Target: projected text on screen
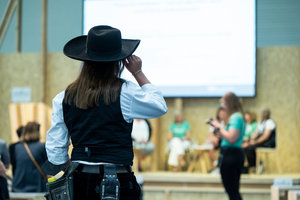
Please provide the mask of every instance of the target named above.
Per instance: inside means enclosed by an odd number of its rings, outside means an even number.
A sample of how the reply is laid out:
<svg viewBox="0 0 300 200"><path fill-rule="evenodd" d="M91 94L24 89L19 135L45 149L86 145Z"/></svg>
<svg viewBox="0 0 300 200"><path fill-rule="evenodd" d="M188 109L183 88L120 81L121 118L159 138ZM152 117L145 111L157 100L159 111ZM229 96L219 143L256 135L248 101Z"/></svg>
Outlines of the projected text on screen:
<svg viewBox="0 0 300 200"><path fill-rule="evenodd" d="M143 61L143 70L152 83L159 87L166 97L218 97L229 91L234 92L240 96L251 97L255 95L256 55L255 13L256 11L255 0L84 0L84 31L85 35L90 28L96 25L110 25L121 30L123 38L134 39L141 39L141 43L135 54L141 57ZM127 79L134 81L133 77L126 71L123 76Z"/></svg>

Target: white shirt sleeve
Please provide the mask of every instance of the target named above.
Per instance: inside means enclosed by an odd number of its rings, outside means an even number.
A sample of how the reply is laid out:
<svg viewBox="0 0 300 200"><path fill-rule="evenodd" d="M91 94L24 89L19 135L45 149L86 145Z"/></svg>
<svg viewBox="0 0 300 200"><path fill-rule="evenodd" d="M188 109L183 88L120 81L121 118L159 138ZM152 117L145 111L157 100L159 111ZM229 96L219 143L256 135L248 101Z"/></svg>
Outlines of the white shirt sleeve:
<svg viewBox="0 0 300 200"><path fill-rule="evenodd" d="M265 127L265 129L272 130L274 130L276 128L276 124L275 123L272 119L268 119L266 122Z"/></svg>
<svg viewBox="0 0 300 200"><path fill-rule="evenodd" d="M128 81L123 83L121 90L121 95L120 99L121 109L123 116L124 120L129 123L134 119L146 119L159 117L165 114L168 110L164 99L161 92L157 88L151 84L146 84L140 87L132 82Z"/></svg>
<svg viewBox="0 0 300 200"><path fill-rule="evenodd" d="M47 135L46 144L46 148L48 159L51 163L57 165L62 164L68 161L69 157L68 154L68 150L70 143L69 137L68 130L64 122L63 115L62 100L63 102L64 96L64 91L60 93L52 100L53 107L51 123L51 128L48 130Z"/></svg>

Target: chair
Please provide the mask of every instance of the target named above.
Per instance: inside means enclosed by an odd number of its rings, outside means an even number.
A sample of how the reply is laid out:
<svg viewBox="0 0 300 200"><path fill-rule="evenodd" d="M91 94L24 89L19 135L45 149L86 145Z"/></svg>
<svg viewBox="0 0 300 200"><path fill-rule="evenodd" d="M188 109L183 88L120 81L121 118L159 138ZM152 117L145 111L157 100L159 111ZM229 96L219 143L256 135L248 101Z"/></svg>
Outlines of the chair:
<svg viewBox="0 0 300 200"><path fill-rule="evenodd" d="M288 193L288 200L299 200L300 198L300 190L289 190Z"/></svg>
<svg viewBox="0 0 300 200"><path fill-rule="evenodd" d="M208 153L208 151L212 149L213 147L214 146L202 145L195 145L191 147L191 151L193 152L193 159L190 163L188 168L188 172L191 172L195 171L198 165L201 168L196 171L200 171L202 173L208 173L208 169L212 166L207 166L210 165Z"/></svg>
<svg viewBox="0 0 300 200"><path fill-rule="evenodd" d="M300 185L286 186L273 186L275 185L271 186L271 200L287 200L288 198L288 192L291 191L295 191L300 190Z"/></svg>
<svg viewBox="0 0 300 200"><path fill-rule="evenodd" d="M184 156L183 155L186 165L184 166L179 168L179 171L187 171L189 166L192 161L192 157L193 151L192 153L192 149L191 147L189 148L185 151ZM170 171L172 167L168 162L170 154L170 148L169 143L168 143L165 149L164 164L164 170L166 171Z"/></svg>
<svg viewBox="0 0 300 200"><path fill-rule="evenodd" d="M276 161L277 172L281 173L282 171L281 169L279 156L278 151L278 132L276 135L276 145L274 148L258 147L256 150L256 173L258 174L262 174L264 170L264 169L268 169L268 163L270 163L270 157L269 159L270 153L274 153L276 158L275 157Z"/></svg>
<svg viewBox="0 0 300 200"><path fill-rule="evenodd" d="M144 160L143 159L141 166L142 164L143 171L151 171L155 170L152 168L154 168L153 161L153 151L149 156L148 154ZM134 156L133 165L132 167L133 171L138 172L139 172L138 164L140 157L142 154L142 149L134 147L133 148Z"/></svg>

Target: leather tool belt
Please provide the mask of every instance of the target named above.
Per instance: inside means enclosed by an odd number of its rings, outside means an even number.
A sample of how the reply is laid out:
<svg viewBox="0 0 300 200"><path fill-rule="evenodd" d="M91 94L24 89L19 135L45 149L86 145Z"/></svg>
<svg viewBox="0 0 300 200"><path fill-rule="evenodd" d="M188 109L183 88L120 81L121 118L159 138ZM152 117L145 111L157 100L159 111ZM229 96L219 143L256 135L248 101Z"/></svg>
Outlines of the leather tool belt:
<svg viewBox="0 0 300 200"><path fill-rule="evenodd" d="M109 164L105 165L83 165L81 172L86 173L100 174L104 174L104 166L111 165L113 165L114 164ZM116 166L116 173L127 173L132 172L131 166L127 165L115 165L113 166Z"/></svg>
<svg viewBox="0 0 300 200"><path fill-rule="evenodd" d="M73 173L79 165L79 163L73 162L71 162L65 172L64 175L55 181L51 183L47 183L46 185L46 189L47 191L45 194L45 198L48 200L73 200L74 198L73 178Z"/></svg>
<svg viewBox="0 0 300 200"><path fill-rule="evenodd" d="M119 200L120 192L120 184L117 175L119 173L128 173L132 172L131 170L131 166L125 165L104 164L102 165L85 165L75 162L71 162L69 166L66 170L63 176L54 182L45 184L47 191L45 195L47 200L74 200L73 177L73 173L77 168L83 173L103 174L103 178L100 184L100 192L101 200Z"/></svg>

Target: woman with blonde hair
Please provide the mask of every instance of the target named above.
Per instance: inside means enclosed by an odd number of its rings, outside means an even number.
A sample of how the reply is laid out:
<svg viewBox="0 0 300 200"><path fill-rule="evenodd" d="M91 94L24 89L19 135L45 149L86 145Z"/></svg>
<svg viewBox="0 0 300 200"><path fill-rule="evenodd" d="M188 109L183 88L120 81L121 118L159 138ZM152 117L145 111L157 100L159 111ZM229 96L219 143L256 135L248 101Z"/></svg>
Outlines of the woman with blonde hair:
<svg viewBox="0 0 300 200"><path fill-rule="evenodd" d="M244 154L241 148L243 142L243 138L245 130L245 124L243 116L243 109L238 97L232 92L227 92L221 99L221 107L225 109L224 129L218 121L214 119L209 122L216 130L222 138L221 144L221 148L219 160L219 165L223 184L228 195L231 200L242 200L241 196L239 192L240 177L244 161Z"/></svg>
<svg viewBox="0 0 300 200"><path fill-rule="evenodd" d="M35 160L40 167L46 160L47 162L47 157L45 148L45 144L40 142L40 124L36 122L28 122L26 126L24 127L21 139L21 142L15 145L15 149L13 158L16 159L11 163L15 163L15 170L12 185L12 192L46 192L46 187L44 178L39 171L33 162L28 153L25 144L28 147L30 152Z"/></svg>

